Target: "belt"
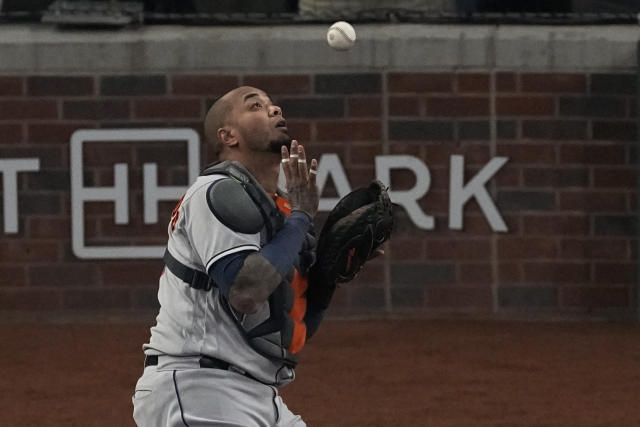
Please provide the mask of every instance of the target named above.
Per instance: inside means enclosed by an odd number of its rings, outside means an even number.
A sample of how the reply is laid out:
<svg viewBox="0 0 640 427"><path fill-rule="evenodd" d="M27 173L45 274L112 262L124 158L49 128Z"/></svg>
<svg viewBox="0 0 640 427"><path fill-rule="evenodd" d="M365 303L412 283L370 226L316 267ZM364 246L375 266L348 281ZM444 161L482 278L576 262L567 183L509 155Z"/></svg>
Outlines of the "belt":
<svg viewBox="0 0 640 427"><path fill-rule="evenodd" d="M232 365L225 361L212 357L203 355L199 360L199 364L201 368L216 369L225 370L237 373L253 380L260 382L262 382L250 374ZM158 355L146 355L144 362L144 367L153 366L158 365Z"/></svg>

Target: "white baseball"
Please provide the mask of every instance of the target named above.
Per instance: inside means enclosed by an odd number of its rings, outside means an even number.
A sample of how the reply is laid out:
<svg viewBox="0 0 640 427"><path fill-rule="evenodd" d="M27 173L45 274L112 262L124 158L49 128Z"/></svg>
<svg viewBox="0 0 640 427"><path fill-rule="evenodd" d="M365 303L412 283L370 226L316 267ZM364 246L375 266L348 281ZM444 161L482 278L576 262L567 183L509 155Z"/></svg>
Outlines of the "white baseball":
<svg viewBox="0 0 640 427"><path fill-rule="evenodd" d="M356 38L356 33L353 27L347 22L343 21L339 21L332 24L327 33L327 43L333 48L337 50L346 50L350 48L355 44Z"/></svg>

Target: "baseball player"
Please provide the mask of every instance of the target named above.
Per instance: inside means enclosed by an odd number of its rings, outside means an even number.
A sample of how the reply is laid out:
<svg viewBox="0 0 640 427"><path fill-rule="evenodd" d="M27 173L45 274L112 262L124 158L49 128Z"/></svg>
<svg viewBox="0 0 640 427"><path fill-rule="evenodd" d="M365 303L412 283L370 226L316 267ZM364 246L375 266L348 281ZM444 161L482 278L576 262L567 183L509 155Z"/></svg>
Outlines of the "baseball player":
<svg viewBox="0 0 640 427"><path fill-rule="evenodd" d="M168 229L168 243L164 258L165 266L159 282L158 298L161 306L148 343L143 346L145 357L143 374L136 384L133 400L135 421L140 426L306 426L302 419L290 411L279 396L278 388L294 380L297 355L320 324L326 305L307 304L305 293L308 284L306 275L314 259L315 241L312 222L317 211L319 196L316 184L317 164L315 158L308 163L303 146L290 138L281 110L264 91L251 87L239 87L218 98L205 117L205 135L215 145L220 161L205 169L174 209ZM286 195L276 187L281 164L286 177Z"/></svg>

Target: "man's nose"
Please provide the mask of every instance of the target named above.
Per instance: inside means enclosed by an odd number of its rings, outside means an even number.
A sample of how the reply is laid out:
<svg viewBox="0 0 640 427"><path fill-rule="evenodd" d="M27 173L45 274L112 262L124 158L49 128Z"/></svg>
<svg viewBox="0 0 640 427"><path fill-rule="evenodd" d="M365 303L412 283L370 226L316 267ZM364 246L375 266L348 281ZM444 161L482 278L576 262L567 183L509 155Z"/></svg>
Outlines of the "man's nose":
<svg viewBox="0 0 640 427"><path fill-rule="evenodd" d="M279 106L275 106L275 105L270 107L270 115L273 116L282 116L282 110Z"/></svg>

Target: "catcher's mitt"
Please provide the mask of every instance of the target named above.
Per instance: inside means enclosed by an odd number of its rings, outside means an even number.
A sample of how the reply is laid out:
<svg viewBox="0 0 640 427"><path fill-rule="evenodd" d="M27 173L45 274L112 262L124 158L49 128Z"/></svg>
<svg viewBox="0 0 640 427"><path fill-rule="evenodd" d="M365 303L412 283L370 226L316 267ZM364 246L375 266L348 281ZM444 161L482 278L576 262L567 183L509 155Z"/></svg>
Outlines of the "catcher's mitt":
<svg viewBox="0 0 640 427"><path fill-rule="evenodd" d="M377 249L390 237L393 226L393 205L384 186L380 181L374 180L369 186L356 189L341 199L330 213L323 227L318 240L316 263L310 268L307 298L309 303L323 309L327 308L337 283L344 283L352 280L361 269L366 261L376 255Z"/></svg>

